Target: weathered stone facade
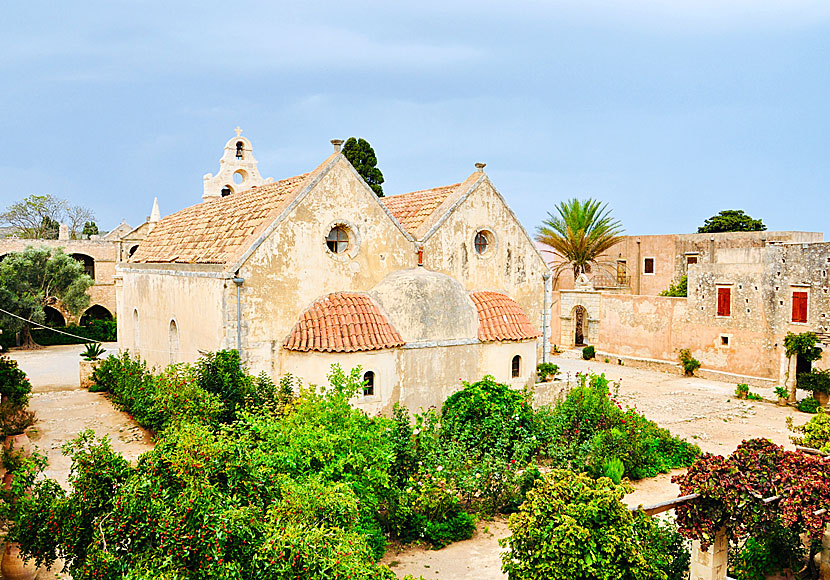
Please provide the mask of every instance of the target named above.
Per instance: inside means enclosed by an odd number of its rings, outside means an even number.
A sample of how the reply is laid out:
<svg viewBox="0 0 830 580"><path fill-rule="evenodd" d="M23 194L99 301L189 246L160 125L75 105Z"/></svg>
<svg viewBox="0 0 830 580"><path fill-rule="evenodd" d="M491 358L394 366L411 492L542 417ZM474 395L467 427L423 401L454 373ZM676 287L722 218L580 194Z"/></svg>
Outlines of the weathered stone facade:
<svg viewBox="0 0 830 580"><path fill-rule="evenodd" d="M119 344L158 366L197 359L201 352L237 347L252 372L264 371L275 379L289 372L312 384L325 384L331 363L372 373L372 390L354 402L368 412L390 412L393 402L402 401L412 410L439 404L465 380L475 380L487 373L516 386L529 384L535 376L538 328L544 309L544 260L481 168L459 185L378 199L334 144L336 151L313 172L204 202L161 220L129 262L119 266ZM485 333L486 306L473 304L472 295L488 290L512 305ZM399 334L402 342L391 346L377 343L378 324Z"/></svg>

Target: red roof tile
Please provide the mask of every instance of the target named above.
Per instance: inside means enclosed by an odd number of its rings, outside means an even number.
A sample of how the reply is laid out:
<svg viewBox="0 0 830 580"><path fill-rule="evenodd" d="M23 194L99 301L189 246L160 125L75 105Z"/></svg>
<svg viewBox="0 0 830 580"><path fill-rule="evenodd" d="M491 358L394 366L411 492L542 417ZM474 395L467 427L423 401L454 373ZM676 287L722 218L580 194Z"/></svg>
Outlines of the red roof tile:
<svg viewBox="0 0 830 580"><path fill-rule="evenodd" d="M416 234L419 227L423 225L426 221L444 202L451 193L461 184L457 184L379 198L380 200L408 232L416 238L421 237Z"/></svg>
<svg viewBox="0 0 830 580"><path fill-rule="evenodd" d="M470 296L478 311L480 323L478 337L481 341L517 341L534 339L540 336L519 304L506 295L494 292L483 291L481 292L471 292Z"/></svg>
<svg viewBox="0 0 830 580"><path fill-rule="evenodd" d="M372 299L368 295L355 293L337 292L316 300L302 315L284 344L284 349L298 351L350 352L376 350L399 347L405 344L397 330L388 322Z"/></svg>
<svg viewBox="0 0 830 580"><path fill-rule="evenodd" d="M181 210L162 219L155 227L130 260L134 262L143 262L219 264L229 262L250 244L255 233L278 215L277 210L283 207L294 197L309 174L304 174L216 199L207 201Z"/></svg>

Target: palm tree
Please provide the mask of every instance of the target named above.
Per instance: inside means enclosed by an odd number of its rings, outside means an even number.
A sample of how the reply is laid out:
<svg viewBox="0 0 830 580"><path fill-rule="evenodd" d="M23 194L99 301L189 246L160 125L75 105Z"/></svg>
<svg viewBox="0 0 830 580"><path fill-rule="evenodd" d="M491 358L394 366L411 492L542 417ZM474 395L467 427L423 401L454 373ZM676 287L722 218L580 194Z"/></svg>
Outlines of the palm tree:
<svg viewBox="0 0 830 580"><path fill-rule="evenodd" d="M548 212L549 219L543 221L542 225L537 228L536 240L553 249L547 250L560 256L564 261L553 270L557 279L563 270L571 266L575 279L582 273L589 273L594 265L599 266L598 257L623 239L623 229L621 223L611 217L611 213L606 204L589 198L585 201L574 199L560 202L555 208L559 215Z"/></svg>

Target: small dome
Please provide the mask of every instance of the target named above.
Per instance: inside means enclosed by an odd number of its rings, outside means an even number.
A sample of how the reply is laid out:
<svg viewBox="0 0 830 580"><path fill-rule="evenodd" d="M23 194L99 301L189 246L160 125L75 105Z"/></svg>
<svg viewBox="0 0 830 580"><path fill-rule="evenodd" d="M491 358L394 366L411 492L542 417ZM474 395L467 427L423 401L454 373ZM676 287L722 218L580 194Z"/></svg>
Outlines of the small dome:
<svg viewBox="0 0 830 580"><path fill-rule="evenodd" d="M398 331L406 342L437 341L464 339L477 339L479 322L476 308L462 285L452 277L419 267L412 269L394 272L382 280L370 293L382 307L390 322Z"/></svg>

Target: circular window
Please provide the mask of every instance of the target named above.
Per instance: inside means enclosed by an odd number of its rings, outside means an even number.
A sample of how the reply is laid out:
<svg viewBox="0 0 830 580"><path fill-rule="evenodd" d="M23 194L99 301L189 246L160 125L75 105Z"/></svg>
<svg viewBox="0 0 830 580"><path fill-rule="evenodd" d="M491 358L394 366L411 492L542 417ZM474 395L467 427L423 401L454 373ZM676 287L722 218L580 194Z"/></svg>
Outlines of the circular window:
<svg viewBox="0 0 830 580"><path fill-rule="evenodd" d="M349 234L347 229L343 226L335 226L330 231L326 239L327 246L330 251L335 254L341 254L346 252L349 247Z"/></svg>
<svg viewBox="0 0 830 580"><path fill-rule="evenodd" d="M475 250L477 254L481 255L485 254L488 250L491 244L489 233L483 230L478 232L477 231L474 241Z"/></svg>

